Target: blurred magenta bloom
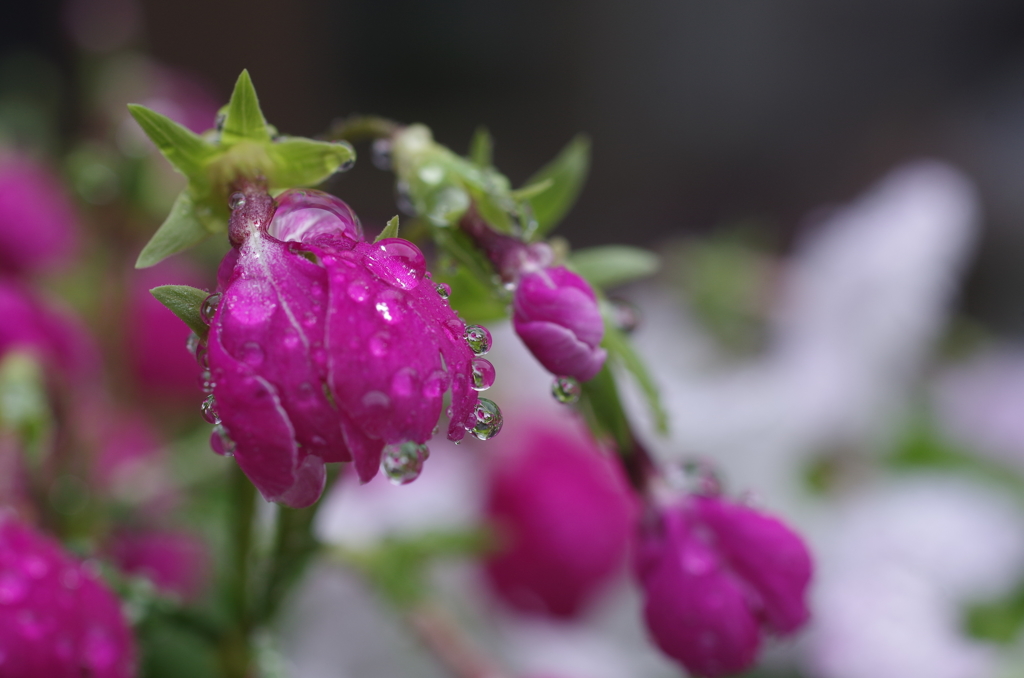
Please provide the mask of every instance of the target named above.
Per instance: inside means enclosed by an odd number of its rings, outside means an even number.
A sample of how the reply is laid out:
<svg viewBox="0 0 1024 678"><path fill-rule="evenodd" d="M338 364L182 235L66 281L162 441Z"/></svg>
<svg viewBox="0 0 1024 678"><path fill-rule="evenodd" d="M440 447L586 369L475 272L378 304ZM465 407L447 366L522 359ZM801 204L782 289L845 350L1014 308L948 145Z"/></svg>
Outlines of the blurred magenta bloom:
<svg viewBox="0 0 1024 678"><path fill-rule="evenodd" d="M161 592L178 596L185 600L197 600L202 593L207 583L210 572L210 558L206 543L198 536L188 532L163 530L143 531L122 531L113 537L109 549L112 559L124 572L149 578Z"/></svg>
<svg viewBox="0 0 1024 678"><path fill-rule="evenodd" d="M85 566L64 553L56 542L9 517L2 517L0 524L0 675L13 677L32 676L51 678L126 678L135 675L134 640L122 612L119 599Z"/></svg>
<svg viewBox="0 0 1024 678"><path fill-rule="evenodd" d="M385 444L426 443L439 420L445 391L452 390L448 438L462 439L479 400L469 381L474 354L465 339L466 327L428 278L422 253L408 241L392 238L371 244L363 241L358 219L343 201L320 191L290 190L278 197L272 223L265 224L267 205L257 205L260 194L236 194L230 236L235 247L227 254L218 275L220 295L208 301L213 308L207 352L213 383L211 417L218 425L213 447L233 453L240 466L267 499L298 507L316 502L325 483L324 462L353 461L364 483L377 474Z"/></svg>
<svg viewBox="0 0 1024 678"><path fill-rule="evenodd" d="M505 456L499 456L488 486L486 510L505 546L487 559L485 570L490 583L503 599L520 610L562 617L576 616L602 589L623 565L633 531L638 506L619 465L594 443L580 435L548 427L534 427L517 438L505 440L510 447Z"/></svg>
<svg viewBox="0 0 1024 678"><path fill-rule="evenodd" d="M48 370L53 377L72 384L86 384L99 375L100 356L86 330L71 316L51 309L32 294L28 288L15 281L0 279L0 350L0 357L11 350L22 350L34 355Z"/></svg>
<svg viewBox="0 0 1024 678"><path fill-rule="evenodd" d="M595 376L604 364L607 352L599 346L604 333L603 322L594 291L583 278L563 267L541 269L523 274L518 283L513 302L515 331L541 364L556 376L568 376L585 381Z"/></svg>
<svg viewBox="0 0 1024 678"><path fill-rule="evenodd" d="M0 272L19 275L54 268L66 262L77 249L78 239L76 218L73 207L59 180L48 167L26 156L0 153Z"/></svg>
<svg viewBox="0 0 1024 678"><path fill-rule="evenodd" d="M132 271L129 275L129 295L127 301L127 313L134 321L125 324L128 358L134 374L145 395L168 399L193 401L200 392L201 367L186 348L190 330L173 313L154 298L149 290L164 284L185 284L201 288L205 286L201 275L193 268L178 260L168 260L153 268Z"/></svg>
<svg viewBox="0 0 1024 678"><path fill-rule="evenodd" d="M737 673L750 667L756 658L762 631L782 635L796 631L809 617L805 596L812 574L811 558L801 538L778 520L745 506L714 497L694 496L663 511L657 524L645 527L637 552L637 571L645 592L644 614L649 631L660 648L694 675L710 678Z"/></svg>

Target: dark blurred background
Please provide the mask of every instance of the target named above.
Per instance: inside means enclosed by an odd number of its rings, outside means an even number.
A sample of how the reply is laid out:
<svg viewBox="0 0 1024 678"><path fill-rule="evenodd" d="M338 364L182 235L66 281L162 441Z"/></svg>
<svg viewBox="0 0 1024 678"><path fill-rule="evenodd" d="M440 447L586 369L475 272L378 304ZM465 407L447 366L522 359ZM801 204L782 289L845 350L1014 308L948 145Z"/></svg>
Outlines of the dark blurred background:
<svg viewBox="0 0 1024 678"><path fill-rule="evenodd" d="M430 124L441 142L463 152L476 125L485 124L496 137L496 163L518 184L556 153L576 132L585 131L594 139L591 182L560 231L576 246L622 241L653 246L667 237L746 225L763 226L778 249L789 248L815 208L850 199L896 163L924 155L947 159L968 172L980 186L987 227L965 296L966 310L999 331L1024 334L1024 3L1017 0L748 0L617 2L361 0L144 0L139 8L124 0L93 0L141 24L140 46L161 62L198 76L225 102L240 68L250 69L268 119L288 134L316 135L335 117L359 111ZM53 61L69 83L80 64L63 28L62 2L8 3L0 30L4 55L34 51ZM365 161L330 186L352 204L368 224L381 223L395 212L390 181ZM76 125L71 96L61 124L71 133Z"/></svg>

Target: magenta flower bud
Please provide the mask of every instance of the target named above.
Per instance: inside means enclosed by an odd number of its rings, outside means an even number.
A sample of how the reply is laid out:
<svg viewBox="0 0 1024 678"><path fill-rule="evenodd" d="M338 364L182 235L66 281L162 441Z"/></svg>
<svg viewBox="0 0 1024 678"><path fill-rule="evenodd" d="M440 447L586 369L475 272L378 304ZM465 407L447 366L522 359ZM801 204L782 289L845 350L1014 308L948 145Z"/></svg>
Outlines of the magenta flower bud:
<svg viewBox="0 0 1024 678"><path fill-rule="evenodd" d="M0 272L18 274L51 269L65 262L75 252L78 240L76 218L72 205L58 179L44 166L26 157L3 155L0 159Z"/></svg>
<svg viewBox="0 0 1024 678"><path fill-rule="evenodd" d="M268 197L255 191L234 196L230 237L236 248L226 256L218 275L221 292L208 300L212 311L207 357L213 385L208 417L218 425L213 446L234 454L240 466L267 499L298 507L312 504L324 490L324 462L353 461L364 483L377 474L385 444L426 443L438 421L445 392L452 389L449 439L461 440L478 401L469 381L474 355L464 338L465 326L427 278L423 254L407 240L391 239L372 244L363 242L360 224L345 202L320 191L292 190L278 197L276 215Z"/></svg>
<svg viewBox="0 0 1024 678"><path fill-rule="evenodd" d="M637 511L636 500L618 464L590 439L549 428L533 428L520 437L506 440L507 452L494 458L497 464L489 480L486 509L503 546L486 560L485 569L489 582L502 598L520 610L562 617L574 616L593 600L625 562Z"/></svg>
<svg viewBox="0 0 1024 678"><path fill-rule="evenodd" d="M778 520L744 506L713 497L693 497L664 511L656 525L646 527L638 548L637 569L646 596L644 614L649 631L660 648L694 675L710 678L737 673L750 667L757 657L762 630L781 635L795 632L809 618L805 597L812 572L811 558L800 537Z"/></svg>
<svg viewBox="0 0 1024 678"><path fill-rule="evenodd" d="M100 359L97 349L86 331L75 318L51 309L34 296L27 288L18 283L0 279L0 340L0 358L10 350L19 350L31 353L46 367L52 376L70 384L79 385L88 384L99 375Z"/></svg>
<svg viewBox="0 0 1024 678"><path fill-rule="evenodd" d="M185 600L197 600L205 587L210 573L210 558L206 544L199 536L188 532L161 530L155 531L121 532L115 535L109 547L110 556L123 572L149 578L162 593L178 596Z"/></svg>
<svg viewBox="0 0 1024 678"><path fill-rule="evenodd" d="M569 376L583 381L591 379L600 371L608 354L599 346L604 333L604 326L594 291L583 278L563 267L543 269L523 274L516 290L513 304L514 312L513 321L516 332L540 363L556 376Z"/></svg>
<svg viewBox="0 0 1024 678"><path fill-rule="evenodd" d="M93 574L90 568L68 557L55 541L29 528L11 517L0 517L0 676L45 676L49 678L79 678L84 675L100 678L128 678L135 675L135 655L134 640L121 610L120 600Z"/></svg>

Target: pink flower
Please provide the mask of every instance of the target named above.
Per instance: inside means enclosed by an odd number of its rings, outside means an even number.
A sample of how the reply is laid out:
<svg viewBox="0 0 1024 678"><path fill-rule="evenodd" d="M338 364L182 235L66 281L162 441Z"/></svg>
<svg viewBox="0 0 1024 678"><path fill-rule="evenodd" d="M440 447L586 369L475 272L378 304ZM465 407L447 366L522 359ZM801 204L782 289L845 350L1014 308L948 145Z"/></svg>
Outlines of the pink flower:
<svg viewBox="0 0 1024 678"><path fill-rule="evenodd" d="M47 167L27 157L11 155L0 155L0 273L22 274L55 268L66 261L78 247L77 225L73 207L59 181Z"/></svg>
<svg viewBox="0 0 1024 678"><path fill-rule="evenodd" d="M578 275L563 267L555 267L524 273L521 277L514 296L514 326L518 335L542 365L557 376L569 376L583 381L591 379L600 371L608 354L599 346L605 330L595 294L587 282Z"/></svg>
<svg viewBox="0 0 1024 678"><path fill-rule="evenodd" d="M153 268L131 272L126 312L133 321L125 324L128 359L134 374L145 395L178 400L193 400L200 392L200 380L201 368L195 359L185 348L191 331L168 309L153 297L149 290L160 285L173 283L204 287L202 277L192 268L176 260L168 260Z"/></svg>
<svg viewBox="0 0 1024 678"><path fill-rule="evenodd" d="M150 531L126 531L116 534L109 548L112 558L124 572L149 578L157 588L166 594L174 594L186 600L196 600L202 592L207 582L210 568L210 558L205 542L195 534L180 531L154 530Z"/></svg>
<svg viewBox="0 0 1024 678"><path fill-rule="evenodd" d="M0 350L0 358L10 350L19 350L31 353L48 369L53 377L74 384L88 383L98 376L100 364L99 354L85 330L73 317L55 311L46 306L25 287L19 283L0 279Z"/></svg>
<svg viewBox="0 0 1024 678"><path fill-rule="evenodd" d="M811 558L801 539L781 522L745 506L710 497L695 496L663 511L656 524L648 526L641 537L637 557L637 569L646 597L644 613L648 629L659 647L695 675L713 678L743 671L753 664L759 648L762 631L783 635L796 631L808 618L805 596L812 572Z"/></svg>
<svg viewBox="0 0 1024 678"><path fill-rule="evenodd" d="M358 219L343 201L320 191L294 190L282 194L273 205L259 191L235 194L230 236L235 247L225 258L218 275L221 294L211 321L207 352L213 384L213 417L224 436L213 445L231 453L266 498L292 506L309 506L323 493L325 462L353 461L364 483L378 473L384 445L424 444L437 424L446 390L453 391L448 438L459 441L474 417L478 399L470 384L474 354L465 338L466 327L428 278L422 253L406 240L390 239L371 244L363 241Z"/></svg>
<svg viewBox="0 0 1024 678"><path fill-rule="evenodd" d="M0 658L0 674L7 676L44 676L48 678L79 678L84 675L100 678L127 678L134 675L134 640L121 610L120 601L88 568L64 553L56 542L9 517L0 517Z"/></svg>
<svg viewBox="0 0 1024 678"><path fill-rule="evenodd" d="M496 466L489 481L486 512L497 529L504 546L486 561L486 575L499 596L521 610L566 617L575 616L609 581L623 564L635 523L636 501L617 463L588 438L546 427L529 429L523 436L505 441L511 447L504 456L496 456Z"/></svg>

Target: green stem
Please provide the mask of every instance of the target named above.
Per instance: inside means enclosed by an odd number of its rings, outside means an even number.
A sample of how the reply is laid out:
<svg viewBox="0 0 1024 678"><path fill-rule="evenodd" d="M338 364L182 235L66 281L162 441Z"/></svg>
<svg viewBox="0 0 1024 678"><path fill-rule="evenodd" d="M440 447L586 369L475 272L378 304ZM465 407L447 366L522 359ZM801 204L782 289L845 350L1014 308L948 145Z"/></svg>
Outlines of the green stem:
<svg viewBox="0 0 1024 678"><path fill-rule="evenodd" d="M312 533L312 524L316 514L317 505L301 509L293 509L282 506L278 509L273 548L263 590L263 595L257 615L258 622L263 623L273 618L290 589L301 577L312 557L318 552L320 545Z"/></svg>
<svg viewBox="0 0 1024 678"><path fill-rule="evenodd" d="M255 508L255 488L237 464L233 464L231 474L231 490L232 496L230 521L228 591L232 622L232 629L223 639L220 650L221 662L226 678L249 678L251 671L251 653L250 640L252 628L252 618L249 598L250 556Z"/></svg>

